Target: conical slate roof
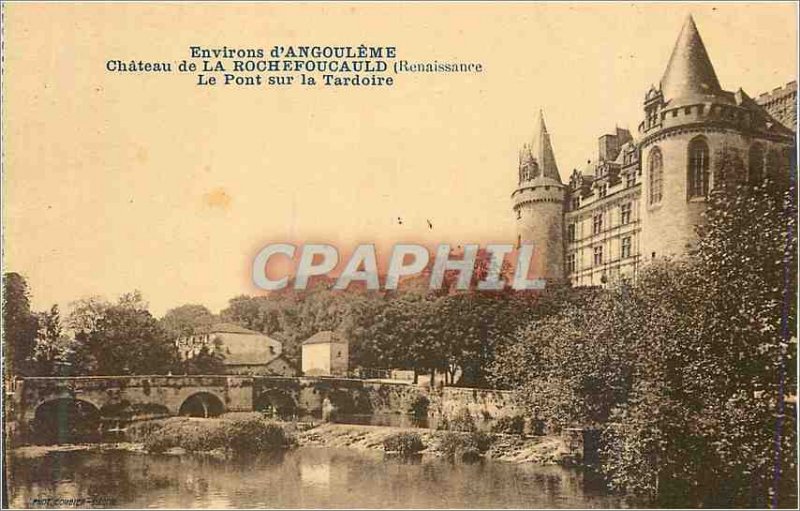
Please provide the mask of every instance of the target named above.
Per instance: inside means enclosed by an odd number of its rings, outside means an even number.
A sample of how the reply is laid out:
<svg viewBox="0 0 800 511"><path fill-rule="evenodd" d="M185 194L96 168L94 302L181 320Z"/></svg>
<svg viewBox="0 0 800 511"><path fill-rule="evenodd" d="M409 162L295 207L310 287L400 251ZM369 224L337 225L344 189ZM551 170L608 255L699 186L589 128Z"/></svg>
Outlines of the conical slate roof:
<svg viewBox="0 0 800 511"><path fill-rule="evenodd" d="M661 81L661 91L665 102L680 99L702 100L717 97L723 98L726 96L720 85L712 64L694 21L690 14L686 20L676 42L666 69Z"/></svg>
<svg viewBox="0 0 800 511"><path fill-rule="evenodd" d="M545 123L542 111L540 109L539 113L536 132L531 145L533 155L538 164L540 174L544 177L552 179L560 183L562 182L560 177L549 136Z"/></svg>

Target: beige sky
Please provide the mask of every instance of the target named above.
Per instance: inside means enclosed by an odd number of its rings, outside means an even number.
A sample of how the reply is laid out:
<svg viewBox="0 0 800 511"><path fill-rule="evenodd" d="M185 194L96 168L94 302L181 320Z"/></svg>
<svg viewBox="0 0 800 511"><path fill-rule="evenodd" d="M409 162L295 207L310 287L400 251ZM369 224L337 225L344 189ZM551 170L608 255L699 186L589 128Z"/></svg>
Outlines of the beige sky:
<svg viewBox="0 0 800 511"><path fill-rule="evenodd" d="M597 137L617 124L636 132L645 91L659 81L686 14L693 13L723 88L756 94L787 83L797 75L796 5L792 4L428 4L314 4L77 5L5 4L5 61L3 94L5 271L17 271L28 277L36 309L95 294L110 297L139 288L156 314L183 303L203 303L216 312L236 293L257 293L248 276L254 254L264 243L332 241L348 248L359 242L488 242L514 239L509 196L515 184L518 147L532 136L536 110L543 108L562 176L596 155ZM412 61L451 60L482 62L486 72L475 75L400 75L394 88L199 88L191 75L130 75L104 71L107 59L173 61L188 58L189 45L269 48L276 44L354 45L396 45L399 58Z"/></svg>

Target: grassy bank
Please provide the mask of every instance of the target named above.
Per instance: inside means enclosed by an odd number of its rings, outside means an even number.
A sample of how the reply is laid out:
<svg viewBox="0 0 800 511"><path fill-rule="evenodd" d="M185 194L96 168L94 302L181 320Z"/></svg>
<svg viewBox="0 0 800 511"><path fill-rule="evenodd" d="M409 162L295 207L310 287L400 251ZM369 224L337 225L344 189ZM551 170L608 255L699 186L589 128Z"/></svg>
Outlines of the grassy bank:
<svg viewBox="0 0 800 511"><path fill-rule="evenodd" d="M268 420L258 413L237 413L225 415L218 419L200 419L181 417L135 423L128 428L128 437L131 442L140 443L147 452L156 453L164 452L170 449L179 448L189 452L226 451L238 453L247 452L259 452L287 448L295 444L294 437L283 424Z"/></svg>

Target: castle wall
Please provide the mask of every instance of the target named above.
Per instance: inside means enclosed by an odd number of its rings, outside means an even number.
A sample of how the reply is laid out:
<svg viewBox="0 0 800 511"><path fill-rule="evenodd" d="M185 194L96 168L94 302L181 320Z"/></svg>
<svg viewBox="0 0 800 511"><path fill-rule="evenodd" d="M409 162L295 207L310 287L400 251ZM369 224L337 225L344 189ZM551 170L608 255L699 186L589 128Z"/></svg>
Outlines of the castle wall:
<svg viewBox="0 0 800 511"><path fill-rule="evenodd" d="M709 148L710 188L713 189L714 171L723 150L738 154L745 169L748 163L748 154L751 144L757 140L764 146L766 155L771 150L782 150L785 144L756 138L728 129L717 128L710 126L698 126L693 128L656 136L642 144L643 188L641 204L642 229L640 239L642 262L648 262L654 257L682 255L689 251L696 241L696 226L701 225L707 203L705 197L688 198L688 166L689 162L688 145L696 136L704 136ZM654 147L660 148L663 159L663 195L660 203L650 204L650 178L649 157Z"/></svg>

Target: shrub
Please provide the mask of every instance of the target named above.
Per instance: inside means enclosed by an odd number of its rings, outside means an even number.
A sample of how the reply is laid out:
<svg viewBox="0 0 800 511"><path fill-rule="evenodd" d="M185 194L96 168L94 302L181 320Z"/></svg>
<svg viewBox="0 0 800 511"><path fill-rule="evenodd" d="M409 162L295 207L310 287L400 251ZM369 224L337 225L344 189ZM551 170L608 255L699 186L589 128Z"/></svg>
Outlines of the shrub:
<svg viewBox="0 0 800 511"><path fill-rule="evenodd" d="M235 452L243 452L252 451L256 452L288 447L292 443L283 428L277 423L265 421L259 417L248 417L236 419L224 419L225 424L224 431L227 448Z"/></svg>
<svg viewBox="0 0 800 511"><path fill-rule="evenodd" d="M404 455L415 454L421 451L426 447L417 433L409 432L399 432L388 437L383 441L384 450L388 452L397 452Z"/></svg>
<svg viewBox="0 0 800 511"><path fill-rule="evenodd" d="M134 425L129 430L129 437L135 441L142 441L147 452L163 452L175 446L190 451L208 451L220 449L236 452L257 452L289 447L293 444L293 439L279 424L264 420L257 414L242 414L242 415L210 420L205 419L173 418L161 421L149 421Z"/></svg>
<svg viewBox="0 0 800 511"><path fill-rule="evenodd" d="M429 399L425 396L421 394L416 394L412 399L408 405L407 411L415 417L420 418L427 416L428 410L430 403Z"/></svg>
<svg viewBox="0 0 800 511"><path fill-rule="evenodd" d="M512 416L504 416L497 418L491 427L492 433L499 433L521 435L524 431L525 420L523 416L519 415L514 415Z"/></svg>
<svg viewBox="0 0 800 511"><path fill-rule="evenodd" d="M447 421L447 430L461 432L475 432L477 429L475 422L468 409L465 407L459 410L452 418Z"/></svg>
<svg viewBox="0 0 800 511"><path fill-rule="evenodd" d="M444 455L451 458L465 460L474 459L485 453L490 447L494 439L491 435L481 432L472 432L467 434L448 431L439 435L439 451Z"/></svg>

